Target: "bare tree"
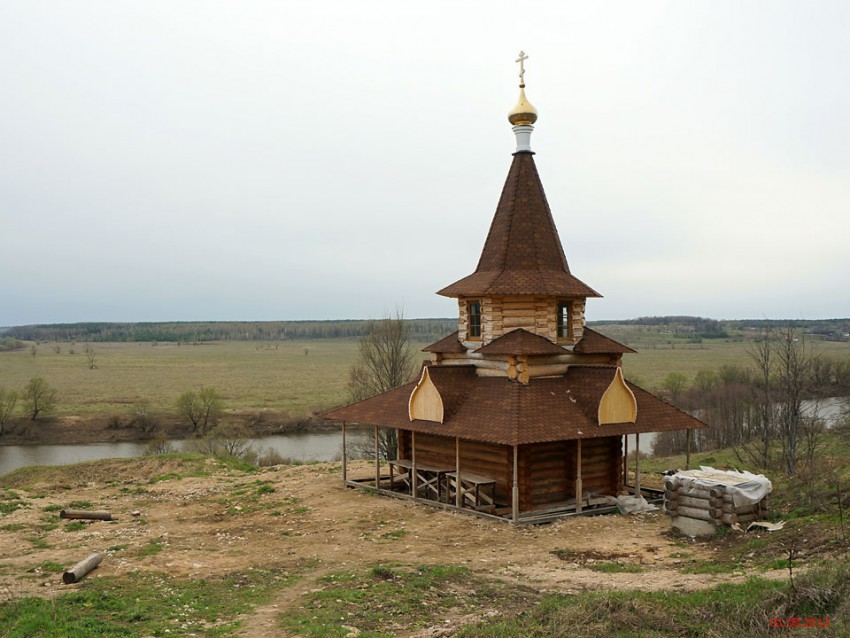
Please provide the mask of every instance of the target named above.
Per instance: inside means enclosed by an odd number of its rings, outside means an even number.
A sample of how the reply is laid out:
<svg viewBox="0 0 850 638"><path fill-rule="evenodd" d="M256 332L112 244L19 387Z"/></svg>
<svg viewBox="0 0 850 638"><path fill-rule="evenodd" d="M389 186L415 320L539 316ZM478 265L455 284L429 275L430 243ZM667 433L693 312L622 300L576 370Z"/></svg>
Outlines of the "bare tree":
<svg viewBox="0 0 850 638"><path fill-rule="evenodd" d="M217 391L211 387L202 387L199 392L189 391L181 394L177 401L178 411L190 421L193 427L193 431L205 434L216 425L223 410L222 401Z"/></svg>
<svg viewBox="0 0 850 638"><path fill-rule="evenodd" d="M35 377L30 380L25 388L22 396L24 403L25 409L30 416L31 420L35 420L41 412L48 413L56 406L57 394L56 390L51 388L43 378L39 377Z"/></svg>
<svg viewBox="0 0 850 638"><path fill-rule="evenodd" d="M0 386L0 437L5 433L5 428L13 412L16 405L18 396L16 391L6 389Z"/></svg>
<svg viewBox="0 0 850 638"><path fill-rule="evenodd" d="M779 393L780 410L778 415L780 439L785 470L788 475L793 476L797 474L800 444L806 441L810 447L816 442L816 436L813 440L805 430L815 423L808 423L803 410L803 402L810 389L810 374L814 357L802 334L798 335L794 329L789 327L780 331L776 346L776 353L778 361L777 386Z"/></svg>
<svg viewBox="0 0 850 638"><path fill-rule="evenodd" d="M414 351L410 343L410 330L401 311L397 310L394 315L368 322L368 333L361 338L359 346L360 359L349 371L348 389L351 401L359 401L392 389L412 380L415 373ZM395 459L397 452L397 433L395 429L381 429L379 439L379 452L384 458Z"/></svg>
<svg viewBox="0 0 850 638"><path fill-rule="evenodd" d="M96 360L96 353L93 347L87 344L85 347L85 352L89 368L90 369L97 369Z"/></svg>

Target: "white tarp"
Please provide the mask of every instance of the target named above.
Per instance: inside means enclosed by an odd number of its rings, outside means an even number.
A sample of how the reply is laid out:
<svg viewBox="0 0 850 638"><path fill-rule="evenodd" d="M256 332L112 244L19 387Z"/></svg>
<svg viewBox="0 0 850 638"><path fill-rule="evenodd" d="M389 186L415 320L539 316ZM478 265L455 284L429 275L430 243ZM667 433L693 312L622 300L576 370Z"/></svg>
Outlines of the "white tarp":
<svg viewBox="0 0 850 638"><path fill-rule="evenodd" d="M619 511L623 514L627 514L654 511L658 509L658 507L649 503L641 496L621 495L616 500Z"/></svg>
<svg viewBox="0 0 850 638"><path fill-rule="evenodd" d="M699 470L681 471L672 476L664 477L665 484L674 478L684 485L697 485L707 487L724 487L731 496L735 506L739 507L758 503L768 494L772 491L772 484L765 476L753 474L747 471L721 470L706 466L701 466Z"/></svg>

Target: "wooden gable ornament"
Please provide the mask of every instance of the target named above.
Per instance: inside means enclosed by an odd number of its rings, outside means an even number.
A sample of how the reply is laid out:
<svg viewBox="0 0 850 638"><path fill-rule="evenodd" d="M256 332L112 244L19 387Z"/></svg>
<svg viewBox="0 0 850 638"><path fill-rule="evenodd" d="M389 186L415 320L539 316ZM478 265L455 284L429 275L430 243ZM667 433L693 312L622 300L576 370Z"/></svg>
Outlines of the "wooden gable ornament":
<svg viewBox="0 0 850 638"><path fill-rule="evenodd" d="M617 367L613 380L603 394L598 407L598 421L599 425L619 423L635 423L637 415L637 404L635 396L624 380L622 368Z"/></svg>
<svg viewBox="0 0 850 638"><path fill-rule="evenodd" d="M444 419L444 405L441 395L430 377L429 368L425 366L419 381L411 393L409 400L409 417L411 421L419 419L429 421L443 423Z"/></svg>

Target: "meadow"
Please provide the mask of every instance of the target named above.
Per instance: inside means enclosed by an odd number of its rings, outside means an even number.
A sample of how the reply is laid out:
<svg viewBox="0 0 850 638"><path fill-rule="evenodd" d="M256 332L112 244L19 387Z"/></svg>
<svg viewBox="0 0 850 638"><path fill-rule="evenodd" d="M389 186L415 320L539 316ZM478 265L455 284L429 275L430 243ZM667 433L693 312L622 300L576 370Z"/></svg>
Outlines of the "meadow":
<svg viewBox="0 0 850 638"><path fill-rule="evenodd" d="M28 344L24 349L0 352L0 387L21 390L30 378L41 375L59 393L56 416L86 416L129 413L138 402L147 401L153 409L171 411L179 394L208 385L218 389L227 412L271 411L296 416L313 413L346 402L348 371L358 358L358 340L353 338L305 340L204 342L198 345L154 342L91 343L97 368L90 370L82 342L41 342L34 357ZM670 371L682 372L691 380L699 370L714 370L724 365L750 365L749 342L740 340L707 339L698 344L648 331L606 325L601 331L634 347L639 353L624 355L625 374L647 389L657 388ZM850 358L850 342L813 341L814 350L832 358ZM426 343L412 344L417 353Z"/></svg>

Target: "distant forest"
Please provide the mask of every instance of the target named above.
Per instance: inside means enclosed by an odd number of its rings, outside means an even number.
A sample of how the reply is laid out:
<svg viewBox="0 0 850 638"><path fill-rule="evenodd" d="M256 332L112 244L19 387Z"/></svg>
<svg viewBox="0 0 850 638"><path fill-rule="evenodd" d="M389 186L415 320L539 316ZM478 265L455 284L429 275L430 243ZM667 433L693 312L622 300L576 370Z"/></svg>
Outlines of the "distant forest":
<svg viewBox="0 0 850 638"><path fill-rule="evenodd" d="M833 341L850 341L850 318L825 319L821 320L782 320L760 319L734 320L717 320L708 318L687 316L652 316L626 320L598 321L589 321L588 325L596 326L613 325L651 327L685 337L688 336L706 339L733 337L742 333L763 331L767 329L786 328L790 327L814 338Z"/></svg>
<svg viewBox="0 0 850 638"><path fill-rule="evenodd" d="M236 340L255 341L271 341L360 337L368 331L369 320L217 322L157 322L123 323L95 322L59 324L45 324L11 327L2 333L4 338L30 341L135 342L198 342ZM671 334L678 337L707 339L735 337L747 332L760 331L767 328L792 327L815 338L833 341L850 341L850 318L822 320L722 320L685 316L639 317L631 320L589 321L587 325L596 326L616 325L641 327ZM413 340L420 342L433 342L457 330L457 320L449 318L407 319Z"/></svg>
<svg viewBox="0 0 850 638"><path fill-rule="evenodd" d="M29 341L134 342L186 342L190 343L213 341L274 341L333 338L356 338L368 333L369 320L328 320L322 321L207 322L157 322L123 323L95 322L59 324L45 324L11 327L4 332L3 337ZM457 329L457 321L453 319L408 319L412 340L424 342L436 341Z"/></svg>

